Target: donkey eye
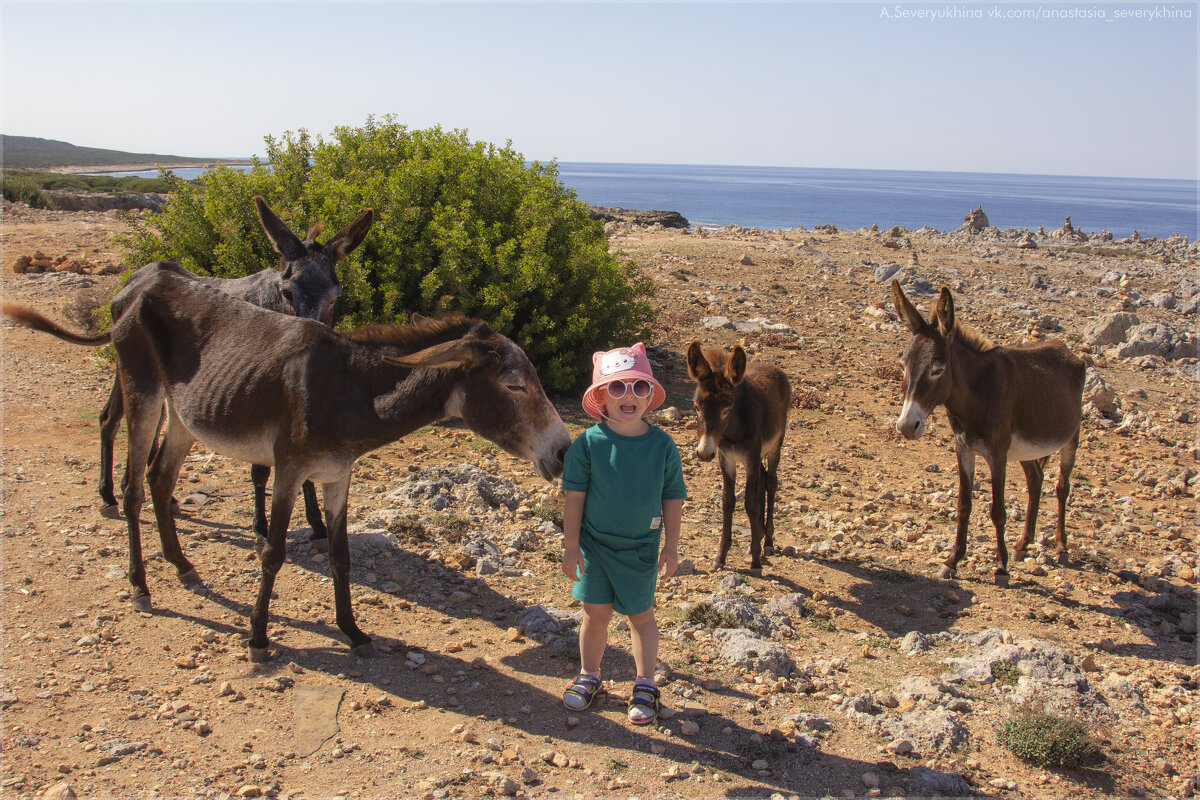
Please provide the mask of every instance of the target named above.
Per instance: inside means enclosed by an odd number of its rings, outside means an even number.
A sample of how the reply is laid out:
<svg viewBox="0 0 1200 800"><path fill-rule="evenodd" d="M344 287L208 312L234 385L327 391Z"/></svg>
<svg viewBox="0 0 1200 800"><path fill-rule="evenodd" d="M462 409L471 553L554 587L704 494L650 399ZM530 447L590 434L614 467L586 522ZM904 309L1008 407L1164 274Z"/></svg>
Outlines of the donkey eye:
<svg viewBox="0 0 1200 800"><path fill-rule="evenodd" d="M944 372L944 366L940 365L935 365L930 368L929 374L930 379L936 379L940 377Z"/></svg>
<svg viewBox="0 0 1200 800"><path fill-rule="evenodd" d="M720 411L720 417L725 420L729 415L731 411L731 408L722 408Z"/></svg>
<svg viewBox="0 0 1200 800"><path fill-rule="evenodd" d="M527 390L525 386L518 384L506 384L505 387L510 391L516 393L525 393Z"/></svg>

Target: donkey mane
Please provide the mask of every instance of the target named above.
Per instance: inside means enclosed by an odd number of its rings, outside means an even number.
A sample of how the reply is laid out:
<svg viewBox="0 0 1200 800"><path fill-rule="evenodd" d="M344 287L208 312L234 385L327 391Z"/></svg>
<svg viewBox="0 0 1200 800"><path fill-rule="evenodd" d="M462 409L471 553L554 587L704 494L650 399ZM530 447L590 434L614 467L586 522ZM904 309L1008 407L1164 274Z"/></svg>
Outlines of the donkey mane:
<svg viewBox="0 0 1200 800"><path fill-rule="evenodd" d="M954 324L956 340L960 342L965 346L977 352L987 352L996 349L997 345L988 337L974 328L956 319Z"/></svg>
<svg viewBox="0 0 1200 800"><path fill-rule="evenodd" d="M358 328L346 333L347 338L360 343L397 346L402 347L428 343L430 337L443 337L460 336L476 322L460 312L451 312L438 318L424 318L417 322L408 324L369 325Z"/></svg>

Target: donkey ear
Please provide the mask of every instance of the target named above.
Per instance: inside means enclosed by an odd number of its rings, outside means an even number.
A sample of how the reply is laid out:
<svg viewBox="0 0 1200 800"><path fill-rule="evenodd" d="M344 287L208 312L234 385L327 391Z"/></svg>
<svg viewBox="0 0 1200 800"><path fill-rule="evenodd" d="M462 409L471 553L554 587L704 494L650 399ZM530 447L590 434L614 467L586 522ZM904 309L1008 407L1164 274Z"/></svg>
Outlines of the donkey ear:
<svg viewBox="0 0 1200 800"><path fill-rule="evenodd" d="M310 245L314 243L321 232L323 227L322 223L318 221L307 231L304 243L306 245Z"/></svg>
<svg viewBox="0 0 1200 800"><path fill-rule="evenodd" d="M696 382L702 382L707 379L712 375L712 369L708 361L704 356L702 346L699 340L694 340L690 345L687 354L687 360L689 376Z"/></svg>
<svg viewBox="0 0 1200 800"><path fill-rule="evenodd" d="M411 324L417 324L425 321L429 318L415 311L411 314Z"/></svg>
<svg viewBox="0 0 1200 800"><path fill-rule="evenodd" d="M741 344L736 344L733 348L732 354L726 366L726 375L729 379L731 383L735 385L740 383L744 376L747 364L747 356L744 349Z"/></svg>
<svg viewBox="0 0 1200 800"><path fill-rule="evenodd" d="M360 214L358 218L340 231L324 246L324 251L336 260L344 258L356 249L366 237L373 223L373 209L367 209Z"/></svg>
<svg viewBox="0 0 1200 800"><path fill-rule="evenodd" d="M927 325L926 321L921 314L905 295L898 280L892 279L891 288L893 300L898 315L901 320L912 333L917 333Z"/></svg>
<svg viewBox="0 0 1200 800"><path fill-rule="evenodd" d="M286 260L297 260L305 255L307 251L303 244L267 205L261 196L255 196L254 200L260 223L275 250Z"/></svg>
<svg viewBox="0 0 1200 800"><path fill-rule="evenodd" d="M948 287L943 287L936 308L936 316L942 335L948 339L952 339L955 331L955 311L952 296Z"/></svg>
<svg viewBox="0 0 1200 800"><path fill-rule="evenodd" d="M394 365L412 369L419 368L433 369L440 368L451 368L477 361L480 357L477 349L469 342L460 339L432 346L407 356L382 356L384 361Z"/></svg>

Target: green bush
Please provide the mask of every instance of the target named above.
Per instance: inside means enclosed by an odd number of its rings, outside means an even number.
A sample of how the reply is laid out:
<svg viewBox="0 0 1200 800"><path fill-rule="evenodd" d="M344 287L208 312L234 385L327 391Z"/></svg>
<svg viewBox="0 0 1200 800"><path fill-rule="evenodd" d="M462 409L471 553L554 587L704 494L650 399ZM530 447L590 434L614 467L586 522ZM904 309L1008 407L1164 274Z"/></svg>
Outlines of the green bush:
<svg viewBox="0 0 1200 800"><path fill-rule="evenodd" d="M267 161L246 172L219 167L188 183L166 173L172 193L162 212L137 222L128 240L139 262L172 259L201 274L241 276L278 263L257 222L251 197L258 193L297 232L320 220L329 235L351 221L363 208L374 208L376 224L362 246L339 266L343 292L336 312L342 326L407 321L413 311L429 316L454 309L484 320L516 341L533 361L547 390L561 392L578 388L590 374L591 352L649 337L653 282L638 275L633 265L610 254L601 222L590 219L586 206L558 180L555 164L528 163L510 147L469 141L464 131L411 130L388 117L360 128L338 127L331 141L314 140L304 131L266 138Z"/></svg>
<svg viewBox="0 0 1200 800"><path fill-rule="evenodd" d="M9 182L15 187L32 187L39 198L41 190L52 190L71 189L88 192L119 193L167 192L171 183L166 178L118 177L103 175L88 175L53 173L22 170L5 169L2 174L5 188L4 195L6 199L23 202L35 207L47 207L44 205L38 206L26 199L9 196Z"/></svg>
<svg viewBox="0 0 1200 800"><path fill-rule="evenodd" d="M1041 767L1076 767L1098 753L1099 749L1081 722L1054 714L1038 706L1022 708L1012 717L1001 724L998 735L999 742L1019 757Z"/></svg>
<svg viewBox="0 0 1200 800"><path fill-rule="evenodd" d="M40 183L32 174L11 170L4 170L0 175L0 186L4 200L23 203L35 208L49 208L49 204L42 192Z"/></svg>

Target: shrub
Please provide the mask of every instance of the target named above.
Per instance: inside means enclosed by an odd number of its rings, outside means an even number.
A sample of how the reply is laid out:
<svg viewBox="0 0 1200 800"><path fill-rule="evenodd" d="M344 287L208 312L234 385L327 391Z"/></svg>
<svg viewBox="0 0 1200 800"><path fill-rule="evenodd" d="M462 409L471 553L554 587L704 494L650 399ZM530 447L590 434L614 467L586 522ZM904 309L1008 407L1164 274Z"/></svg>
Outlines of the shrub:
<svg viewBox="0 0 1200 800"><path fill-rule="evenodd" d="M257 163L249 173L219 166L192 183L164 174L172 182L171 195L162 212L136 222L128 240L140 262L169 258L200 274L238 277L276 264L276 258L256 221L252 197L260 193L274 210L297 231L320 219L329 231L340 229L365 207L374 208L377 221L363 245L340 265L343 292L336 312L343 326L406 321L413 311L430 316L454 309L482 319L518 343L533 361L547 390L566 391L578 387L589 374L591 352L650 337L652 282L609 252L601 222L590 219L586 206L558 181L555 164L528 163L507 144L503 147L468 140L465 131L411 130L388 117L360 128L338 127L331 141L314 140L304 131L266 138L267 164Z"/></svg>
<svg viewBox="0 0 1200 800"><path fill-rule="evenodd" d="M49 208L48 201L42 192L40 183L33 174L10 170L4 170L0 179L0 189L5 200L23 203L33 208Z"/></svg>
<svg viewBox="0 0 1200 800"><path fill-rule="evenodd" d="M1041 767L1076 767L1098 753L1099 749L1081 722L1054 714L1039 706L1023 708L1012 717L1001 724L998 736L999 742L1019 757Z"/></svg>

